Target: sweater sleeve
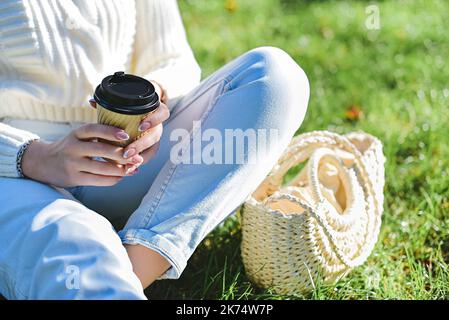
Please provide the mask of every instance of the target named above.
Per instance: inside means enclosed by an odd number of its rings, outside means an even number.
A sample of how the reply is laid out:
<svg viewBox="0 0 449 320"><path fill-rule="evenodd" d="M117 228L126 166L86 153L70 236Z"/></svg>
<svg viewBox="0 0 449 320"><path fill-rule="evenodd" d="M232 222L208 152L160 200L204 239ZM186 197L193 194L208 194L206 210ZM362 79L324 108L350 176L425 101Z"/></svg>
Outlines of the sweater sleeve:
<svg viewBox="0 0 449 320"><path fill-rule="evenodd" d="M136 13L137 17L136 28L136 35L133 54L132 65L133 72L150 80L155 80L162 84L167 91L168 98L173 98L185 94L195 87L200 82L201 74L201 70L188 43L186 34L176 0L136 0Z"/></svg>
<svg viewBox="0 0 449 320"><path fill-rule="evenodd" d="M35 139L39 139L39 136L33 133L15 128L8 125L0 122L0 177L11 177L18 178L19 174L17 170L17 165L16 161L17 159L18 153L23 144Z"/></svg>

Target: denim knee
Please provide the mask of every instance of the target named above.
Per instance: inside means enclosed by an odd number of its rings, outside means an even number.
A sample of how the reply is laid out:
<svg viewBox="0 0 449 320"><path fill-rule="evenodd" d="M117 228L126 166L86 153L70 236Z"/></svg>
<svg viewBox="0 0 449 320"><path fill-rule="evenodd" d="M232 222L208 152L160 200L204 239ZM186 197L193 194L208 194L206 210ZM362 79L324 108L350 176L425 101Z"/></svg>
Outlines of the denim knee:
<svg viewBox="0 0 449 320"><path fill-rule="evenodd" d="M275 47L266 46L264 47L259 47L249 51L244 55L244 59L250 63L240 76L245 75L246 81L239 81L241 86L248 85L248 81L257 82L259 86L258 93L263 96L261 101L267 101L266 97L269 96L270 103L262 103L258 104L258 110L252 110L262 113L270 113L273 117L271 124L282 132L293 134L300 126L306 114L310 91L309 82L306 73L290 55L283 50Z"/></svg>

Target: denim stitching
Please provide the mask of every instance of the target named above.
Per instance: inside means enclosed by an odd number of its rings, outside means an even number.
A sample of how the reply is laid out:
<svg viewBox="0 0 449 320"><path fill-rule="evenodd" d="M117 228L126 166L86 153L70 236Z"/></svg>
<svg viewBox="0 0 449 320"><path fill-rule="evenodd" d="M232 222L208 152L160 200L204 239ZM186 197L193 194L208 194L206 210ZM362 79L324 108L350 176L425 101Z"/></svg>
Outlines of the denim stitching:
<svg viewBox="0 0 449 320"><path fill-rule="evenodd" d="M165 255L170 258L170 264L175 267L176 272L179 276L181 273L181 268L176 260L177 259L173 259L172 255L168 253L165 249L163 249L155 243L143 238L139 235L137 235L135 231L133 234L129 236L125 236L123 240L123 243L128 244L135 244L136 242L147 247L151 247L153 249L158 250ZM182 250L179 251L182 252Z"/></svg>
<svg viewBox="0 0 449 320"><path fill-rule="evenodd" d="M173 164L168 171L166 179L161 187L158 195L155 199L147 212L142 219L142 220L145 229L151 222L155 211L159 205L161 199L163 195L165 190L174 174L179 164ZM214 101L205 112L200 119L200 123L206 120L211 111L215 106L218 100L218 98L229 90L229 85L233 78L232 74L214 83L215 85L223 81L223 87L221 91L217 96ZM181 150L181 154L185 153L187 148L192 142L193 138L197 132L193 132L192 130L189 143ZM206 90L194 100L193 98L189 105L208 91ZM208 89L214 86L212 85Z"/></svg>
<svg viewBox="0 0 449 320"><path fill-rule="evenodd" d="M195 102L197 99L201 97L208 92L208 90L215 86L216 85L224 81L226 84L227 79L231 76L226 76L228 77L221 78L208 86L201 92L197 95L191 98L185 105L183 110L188 108L191 104ZM170 119L171 119L177 116L182 110L176 110L176 112L172 114L171 113ZM180 102L181 101L178 101L175 106L177 106Z"/></svg>

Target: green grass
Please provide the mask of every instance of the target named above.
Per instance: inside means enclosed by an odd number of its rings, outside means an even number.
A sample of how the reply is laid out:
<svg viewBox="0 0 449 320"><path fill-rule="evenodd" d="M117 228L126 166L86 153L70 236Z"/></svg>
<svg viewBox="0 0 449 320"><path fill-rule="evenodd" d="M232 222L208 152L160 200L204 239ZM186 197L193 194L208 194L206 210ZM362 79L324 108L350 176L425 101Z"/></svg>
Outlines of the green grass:
<svg viewBox="0 0 449 320"><path fill-rule="evenodd" d="M310 296L283 297L253 286L246 278L239 251L241 232L237 216L232 217L207 237L195 253L180 280L159 281L146 292L151 299L177 298L246 299L274 299L297 298L328 299L440 299L449 297L449 151L448 141L449 135L449 63L449 34L446 27L449 20L449 1L379 1L381 27L379 31L368 31L365 27L367 1L237 0L237 10L230 12L225 10L225 0L181 0L180 4L191 44L206 76L227 62L254 47L265 45L277 46L290 53L308 74L311 85L311 96L308 114L298 133L314 130L326 129L341 133L360 129L378 136L384 142L384 151L387 158L383 225L377 246L368 261L334 286L319 286ZM350 122L345 117L345 111L354 104L363 111L363 118Z"/></svg>

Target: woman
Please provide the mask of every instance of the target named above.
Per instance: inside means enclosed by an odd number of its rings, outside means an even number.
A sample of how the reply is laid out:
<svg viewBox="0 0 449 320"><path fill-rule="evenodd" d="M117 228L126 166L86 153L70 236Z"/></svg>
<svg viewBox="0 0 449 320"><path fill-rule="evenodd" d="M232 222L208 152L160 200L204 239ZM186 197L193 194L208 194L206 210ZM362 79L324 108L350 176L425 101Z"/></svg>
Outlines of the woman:
<svg viewBox="0 0 449 320"><path fill-rule="evenodd" d="M266 176L302 122L307 106L309 91L307 78L299 66L282 50L269 47L254 49L232 61L200 83L200 70L189 46L175 0L56 1L6 0L0 6L0 203L0 292L8 299L146 299L142 290L158 279L179 277L195 248L208 233L239 206ZM161 97L161 107L142 122L140 129L148 133L124 149L94 139L99 138L115 141L127 138L126 132L115 127L96 124L95 103L89 100L97 84L106 76L120 70L147 78L152 81ZM227 129L248 130L278 130L267 138L272 148L261 151L262 161L221 163L198 161L191 164L171 160L171 149L182 142L172 139L181 128L191 133L182 143L182 150L188 150L205 129L213 129L224 134ZM119 164L96 161L96 157L114 158ZM255 154L254 147L244 151L249 158Z"/></svg>

